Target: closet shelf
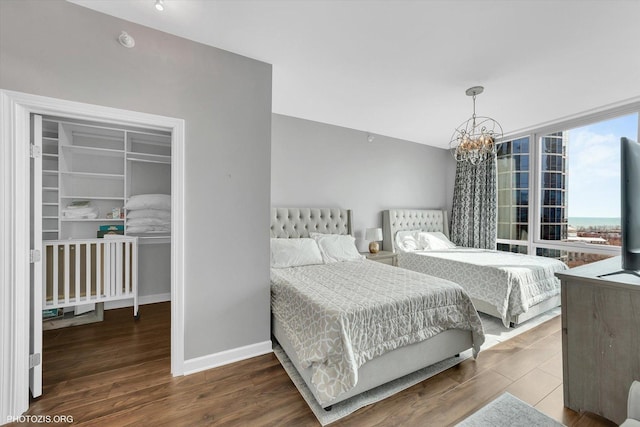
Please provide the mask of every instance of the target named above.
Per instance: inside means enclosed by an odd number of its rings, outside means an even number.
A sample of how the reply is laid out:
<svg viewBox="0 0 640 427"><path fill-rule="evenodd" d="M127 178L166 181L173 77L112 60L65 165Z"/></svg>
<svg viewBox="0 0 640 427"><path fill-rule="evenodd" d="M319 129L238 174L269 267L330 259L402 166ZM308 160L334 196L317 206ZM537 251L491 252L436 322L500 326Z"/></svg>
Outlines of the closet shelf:
<svg viewBox="0 0 640 427"><path fill-rule="evenodd" d="M43 189L46 209L42 218L47 221L46 228L59 228L55 230L43 230L50 235L59 233L58 238L94 237L98 225L111 224L127 225L125 218L105 218L106 214L116 209L123 209L130 194L161 193L170 188L171 148L171 135L161 131L112 127L106 124L80 123L70 120L45 119L43 121L43 158L47 160L41 174L46 178ZM98 210L100 218L78 218L62 216L67 206L78 200L89 200ZM140 238L141 243L165 243L171 241L170 232L138 233L132 235Z"/></svg>
<svg viewBox="0 0 640 427"><path fill-rule="evenodd" d="M171 164L171 156L153 154L133 153L129 153L127 156L127 161L148 163L167 164Z"/></svg>
<svg viewBox="0 0 640 427"><path fill-rule="evenodd" d="M84 218L74 218L62 217L61 220L63 222L122 222L125 220L123 219L100 218L94 218L90 219Z"/></svg>
<svg viewBox="0 0 640 427"><path fill-rule="evenodd" d="M90 139L108 140L122 142L124 143L124 133L120 136L114 136L105 134L73 131L71 133L73 137L87 138Z"/></svg>
<svg viewBox="0 0 640 427"><path fill-rule="evenodd" d="M92 147L77 145L62 145L60 146L63 150L67 150L73 152L104 156L123 157L124 155L124 150L104 148Z"/></svg>
<svg viewBox="0 0 640 427"><path fill-rule="evenodd" d="M112 196L105 196L83 195L63 195L62 194L61 199L75 199L96 200L116 200L125 201L124 197Z"/></svg>
<svg viewBox="0 0 640 427"><path fill-rule="evenodd" d="M129 140L133 143L138 144L143 144L157 146L169 147L171 146L171 142L167 137L167 141L152 140L144 139L133 137ZM155 137L159 137L158 135L148 134Z"/></svg>
<svg viewBox="0 0 640 427"><path fill-rule="evenodd" d="M102 173L82 172L78 172L60 171L60 174L63 175L79 177L83 177L95 179L115 179L124 180L124 174L112 174Z"/></svg>

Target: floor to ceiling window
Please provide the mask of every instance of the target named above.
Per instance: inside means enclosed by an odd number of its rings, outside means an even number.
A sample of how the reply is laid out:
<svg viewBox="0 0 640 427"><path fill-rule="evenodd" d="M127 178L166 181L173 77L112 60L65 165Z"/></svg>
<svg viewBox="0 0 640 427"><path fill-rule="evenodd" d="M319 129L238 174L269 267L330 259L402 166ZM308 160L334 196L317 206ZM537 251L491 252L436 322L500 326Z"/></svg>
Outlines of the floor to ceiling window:
<svg viewBox="0 0 640 427"><path fill-rule="evenodd" d="M502 142L498 146L498 250L535 254L562 259L571 267L618 255L621 242L620 205L620 138L624 136L637 141L639 114L635 112L603 120L594 119L590 123L577 126L560 126L560 130L539 132Z"/></svg>

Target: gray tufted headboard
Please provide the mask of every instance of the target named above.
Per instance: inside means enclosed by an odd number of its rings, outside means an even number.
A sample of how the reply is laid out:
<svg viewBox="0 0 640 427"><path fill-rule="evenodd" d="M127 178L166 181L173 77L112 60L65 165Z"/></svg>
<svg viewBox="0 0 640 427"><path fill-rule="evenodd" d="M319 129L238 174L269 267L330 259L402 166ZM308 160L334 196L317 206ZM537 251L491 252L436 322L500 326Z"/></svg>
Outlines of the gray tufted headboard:
<svg viewBox="0 0 640 427"><path fill-rule="evenodd" d="M432 209L428 210L408 209L393 209L383 211L383 248L396 252L395 241L395 236L398 231L413 230L430 231L428 232L438 231L442 232L449 238L449 231L446 211Z"/></svg>
<svg viewBox="0 0 640 427"><path fill-rule="evenodd" d="M351 210L336 208L271 208L271 220L270 233L271 237L282 238L296 238L309 237L309 232L316 232L328 234L352 234Z"/></svg>

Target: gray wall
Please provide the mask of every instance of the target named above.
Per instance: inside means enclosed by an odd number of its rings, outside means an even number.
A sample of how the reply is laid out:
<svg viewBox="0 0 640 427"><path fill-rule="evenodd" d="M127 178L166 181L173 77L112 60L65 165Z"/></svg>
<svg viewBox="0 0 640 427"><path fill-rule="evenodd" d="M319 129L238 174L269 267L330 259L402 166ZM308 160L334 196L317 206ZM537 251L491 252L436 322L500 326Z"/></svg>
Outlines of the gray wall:
<svg viewBox="0 0 640 427"><path fill-rule="evenodd" d="M271 191L272 207L319 207L336 206L353 210L354 222L354 231L360 251L368 250L368 241L363 240L365 227L381 227L381 211L390 208L450 208L455 170L455 162L447 150L377 135L372 143L368 141L366 132L280 115L274 113L272 128L272 155Z"/></svg>
<svg viewBox="0 0 640 427"><path fill-rule="evenodd" d="M170 293L171 291L171 281L170 277L171 271L171 248L170 244L145 244L139 245L138 252L138 293L139 297Z"/></svg>
<svg viewBox="0 0 640 427"><path fill-rule="evenodd" d="M269 252L268 248L270 193L271 65L173 36L96 12L61 0L1 0L0 5L0 88L52 97L185 119L186 126L185 239L185 358L188 359L269 340ZM125 49L115 40L122 30L128 31L137 41L134 49Z"/></svg>

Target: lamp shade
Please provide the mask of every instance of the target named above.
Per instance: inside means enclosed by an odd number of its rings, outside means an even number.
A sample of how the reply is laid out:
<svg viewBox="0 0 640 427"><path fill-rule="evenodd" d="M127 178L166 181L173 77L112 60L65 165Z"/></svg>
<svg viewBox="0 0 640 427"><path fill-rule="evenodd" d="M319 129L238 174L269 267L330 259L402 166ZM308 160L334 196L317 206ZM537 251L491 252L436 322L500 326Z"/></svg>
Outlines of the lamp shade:
<svg viewBox="0 0 640 427"><path fill-rule="evenodd" d="M382 233L382 229L380 228L367 228L366 231L365 236L365 240L370 241L381 241L383 238Z"/></svg>

